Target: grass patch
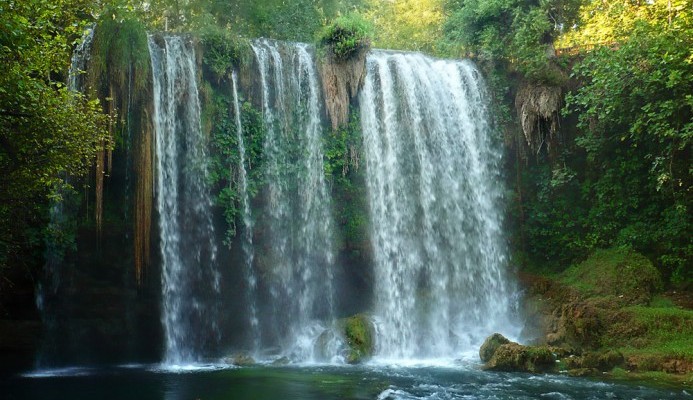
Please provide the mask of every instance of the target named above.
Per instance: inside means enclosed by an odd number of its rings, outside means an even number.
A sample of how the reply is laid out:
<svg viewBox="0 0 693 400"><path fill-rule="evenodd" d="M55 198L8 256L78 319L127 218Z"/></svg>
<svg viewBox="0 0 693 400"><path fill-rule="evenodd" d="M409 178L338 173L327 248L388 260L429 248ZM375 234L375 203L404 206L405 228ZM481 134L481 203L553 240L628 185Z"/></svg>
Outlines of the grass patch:
<svg viewBox="0 0 693 400"><path fill-rule="evenodd" d="M613 248L604 250L599 250L583 262L566 270L559 278L563 283L572 287L584 294L590 296L615 296L631 304L637 304L648 303L654 294L662 289L662 281L659 273L647 258L631 249L623 248Z"/></svg>
<svg viewBox="0 0 693 400"><path fill-rule="evenodd" d="M693 360L693 311L670 307L664 308L658 308L638 306L634 306L625 309L633 314L633 323L643 327L645 332L638 340L623 349L624 354L635 353L653 353Z"/></svg>
<svg viewBox="0 0 693 400"><path fill-rule="evenodd" d="M614 380L621 381L635 382L639 383L641 382L645 383L649 386L657 386L670 389L673 388L677 389L682 386L687 387L693 385L693 373L678 375L657 371L636 372L628 371L622 368L614 368L608 376Z"/></svg>

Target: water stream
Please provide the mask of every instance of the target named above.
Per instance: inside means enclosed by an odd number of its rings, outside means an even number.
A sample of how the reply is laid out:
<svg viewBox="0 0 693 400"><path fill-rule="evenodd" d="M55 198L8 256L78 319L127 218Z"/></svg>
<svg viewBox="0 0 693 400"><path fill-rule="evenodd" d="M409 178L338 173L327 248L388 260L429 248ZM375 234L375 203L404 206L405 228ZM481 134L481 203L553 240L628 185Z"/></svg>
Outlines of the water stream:
<svg viewBox="0 0 693 400"><path fill-rule="evenodd" d="M149 46L153 75L153 120L156 148L156 209L158 213L162 266L162 317L165 339L164 364L178 364L198 361L220 340L219 321L220 274L217 268L215 236L212 220L212 200L207 182L207 169L206 140L200 125L200 103L198 95L196 61L193 45L191 39L181 36L149 36Z"/></svg>
<svg viewBox="0 0 693 400"><path fill-rule="evenodd" d="M261 264L267 273L268 299L262 328L264 345L277 345L297 359L312 359L313 340L322 332L322 327L334 318L333 279L334 258L333 243L333 227L329 194L324 176L322 147L321 94L314 57L308 45L260 40L252 43L261 89L263 117L266 131L263 153L265 158L267 187L263 230L268 231Z"/></svg>
<svg viewBox="0 0 693 400"><path fill-rule="evenodd" d="M378 353L380 357L397 359L446 357L476 348L486 336L495 331L510 333L510 294L505 275L505 245L501 230L499 146L494 147L487 109L488 101L480 74L471 62L432 59L420 54L374 51L368 56L366 80L360 99L371 222L371 240L374 247L376 300L375 311L378 333Z"/></svg>
<svg viewBox="0 0 693 400"><path fill-rule="evenodd" d="M238 81L237 74L234 70L232 77L232 83L234 116L239 155L239 163L238 168L239 174L239 189L241 198L243 229L241 240L242 240L243 260L247 286L246 291L246 295L249 329L249 334L252 344L252 352L257 353L260 346L260 335L257 305L257 275L254 269L254 263L255 253L253 241L253 236L254 224L248 190L248 176L246 168L246 154L240 103L238 91Z"/></svg>

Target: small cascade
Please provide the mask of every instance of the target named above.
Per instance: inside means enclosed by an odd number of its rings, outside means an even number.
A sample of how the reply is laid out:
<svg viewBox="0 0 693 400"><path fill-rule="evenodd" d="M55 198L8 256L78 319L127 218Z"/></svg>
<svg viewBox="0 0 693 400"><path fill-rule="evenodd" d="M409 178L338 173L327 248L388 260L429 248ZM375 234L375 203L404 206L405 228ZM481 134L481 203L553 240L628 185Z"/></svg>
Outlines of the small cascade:
<svg viewBox="0 0 693 400"><path fill-rule="evenodd" d="M212 200L207 182L206 140L201 128L195 53L191 39L179 36L157 36L149 35L149 47L153 76L154 133L156 138L156 206L159 224L162 267L162 319L165 337L165 364L178 364L198 361L211 352L220 339L218 302L220 290L220 275L216 263L216 248L212 215Z"/></svg>
<svg viewBox="0 0 693 400"><path fill-rule="evenodd" d="M244 259L244 269L247 285L247 302L248 320L250 329L249 334L252 339L252 349L255 354L260 348L260 335L256 295L257 297L257 277L253 266L255 255L253 244L253 238L254 222L252 216L248 191L248 180L246 168L246 153L244 140L239 97L238 92L238 81L237 74L234 70L232 77L233 103L239 154L239 188L242 206L242 220L243 222L242 247Z"/></svg>
<svg viewBox="0 0 693 400"><path fill-rule="evenodd" d="M371 238L374 250L375 308L378 336L377 356L391 359L454 357L461 352L473 350L488 334L509 329L509 290L504 273L506 258L499 205L501 193L499 172L500 150L493 146L483 80L470 61L433 60L420 54L374 51L368 56L366 81L360 99L371 223Z"/></svg>
<svg viewBox="0 0 693 400"><path fill-rule="evenodd" d="M262 109L266 132L263 152L266 164L266 181L265 206L261 230L265 232L265 243L259 267L266 276L268 297L264 313L263 345L277 346L297 359L313 359L313 342L327 321L332 321L334 312L333 289L333 227L329 194L324 175L322 143L322 100L314 58L308 45L260 40L252 44L260 80Z"/></svg>
<svg viewBox="0 0 693 400"><path fill-rule="evenodd" d="M86 70L91 54L91 50L93 42L95 29L93 25L86 29L79 44L75 48L72 55L68 76L68 90L75 92L82 92L84 89L84 73Z"/></svg>

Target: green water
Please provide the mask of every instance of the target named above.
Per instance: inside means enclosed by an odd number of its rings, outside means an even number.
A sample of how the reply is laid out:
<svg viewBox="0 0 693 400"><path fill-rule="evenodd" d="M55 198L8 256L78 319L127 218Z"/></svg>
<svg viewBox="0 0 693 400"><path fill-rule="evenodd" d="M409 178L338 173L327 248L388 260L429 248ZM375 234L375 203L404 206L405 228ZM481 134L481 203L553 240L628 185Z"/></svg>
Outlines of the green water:
<svg viewBox="0 0 693 400"><path fill-rule="evenodd" d="M187 371L160 370L153 366L122 366L97 369L85 369L75 368L45 371L9 377L0 381L0 398L5 400L26 399L67 399L71 400L94 399L154 399L177 400L268 399L476 399L693 399L691 388L659 388L643 386L636 383L607 383L593 380L551 375L539 375L483 372L472 366L437 367L347 366L260 367L224 369L212 367Z"/></svg>

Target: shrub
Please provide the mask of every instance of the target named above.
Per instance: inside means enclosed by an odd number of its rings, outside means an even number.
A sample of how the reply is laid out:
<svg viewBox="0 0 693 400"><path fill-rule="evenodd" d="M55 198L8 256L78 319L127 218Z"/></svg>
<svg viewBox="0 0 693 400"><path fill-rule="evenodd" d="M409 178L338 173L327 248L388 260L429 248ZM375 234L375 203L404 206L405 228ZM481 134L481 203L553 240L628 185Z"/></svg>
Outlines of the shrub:
<svg viewBox="0 0 693 400"><path fill-rule="evenodd" d="M333 56L336 60L346 60L360 51L370 47L372 35L372 26L358 14L347 14L336 19L330 24L323 28L318 37L318 47L324 50Z"/></svg>

